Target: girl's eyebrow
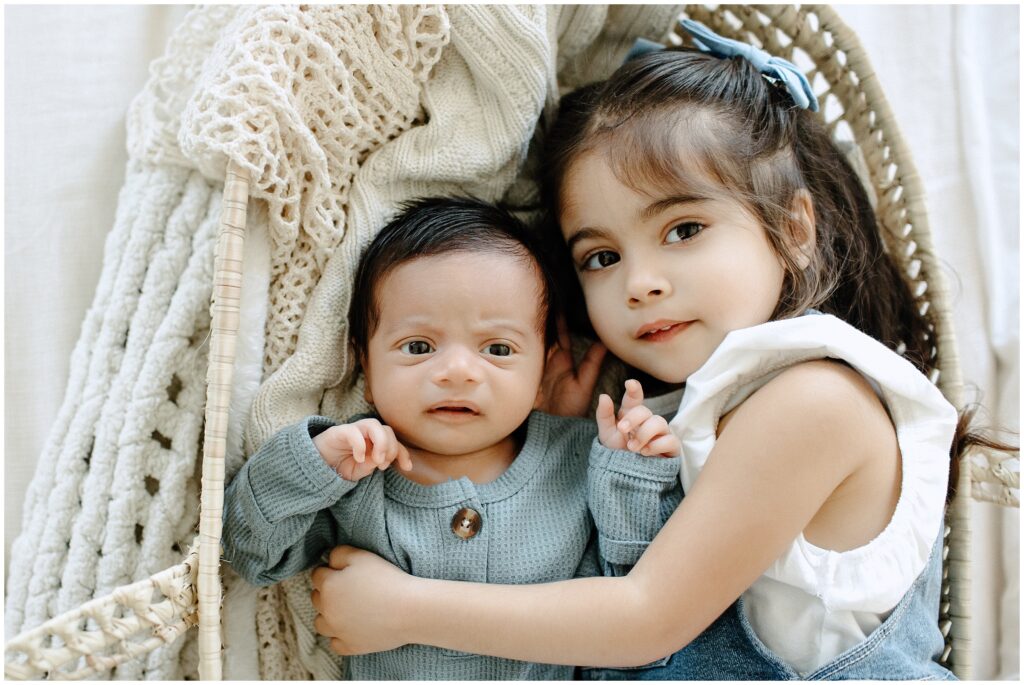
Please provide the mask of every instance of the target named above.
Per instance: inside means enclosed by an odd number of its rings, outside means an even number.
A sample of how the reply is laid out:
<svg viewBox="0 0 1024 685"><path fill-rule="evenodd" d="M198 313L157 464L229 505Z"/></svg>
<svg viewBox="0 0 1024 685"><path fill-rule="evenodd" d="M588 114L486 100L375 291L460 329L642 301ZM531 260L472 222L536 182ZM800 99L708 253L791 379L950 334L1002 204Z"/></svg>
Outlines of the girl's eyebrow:
<svg viewBox="0 0 1024 685"><path fill-rule="evenodd" d="M693 204L710 201L714 198L695 194L680 194L666 197L653 202L638 212L638 220L646 221L651 219L667 209L674 206L684 204ZM607 232L593 227L583 227L566 240L567 247L571 252L576 243L586 239L607 237Z"/></svg>
<svg viewBox="0 0 1024 685"><path fill-rule="evenodd" d="M599 229L590 227L583 227L566 240L568 250L571 252L575 245L579 242L585 239L606 237L607 233Z"/></svg>
<svg viewBox="0 0 1024 685"><path fill-rule="evenodd" d="M638 215L641 220L649 220L669 208L681 204L690 204L703 202L711 200L711 198L698 195L682 194L684 195L676 195L657 200L640 211Z"/></svg>

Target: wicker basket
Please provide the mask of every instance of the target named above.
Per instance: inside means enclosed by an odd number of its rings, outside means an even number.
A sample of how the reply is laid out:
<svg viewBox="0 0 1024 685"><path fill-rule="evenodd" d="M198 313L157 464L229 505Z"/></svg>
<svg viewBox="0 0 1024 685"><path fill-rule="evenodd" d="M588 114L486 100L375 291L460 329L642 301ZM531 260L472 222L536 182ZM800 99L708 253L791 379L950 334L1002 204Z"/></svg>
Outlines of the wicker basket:
<svg viewBox="0 0 1024 685"><path fill-rule="evenodd" d="M221 679L220 603L222 594L219 569L224 483L225 439L237 332L240 324L241 260L248 194L248 178L239 166L228 163L215 269L202 480L202 503L199 534L183 563L55 618L8 641L5 650L5 676L11 679L76 679L92 676L180 637L191 625L199 625L200 678ZM828 6L749 6L725 5L714 9L688 5L685 13L723 35L761 45L769 52L789 59L805 70L822 104L821 112L837 140L847 140L859 148L864 174L877 203L876 209L887 248L897 257L923 308L931 307L937 321L933 336L937 370L931 379L957 408L962 406L961 378L946 286L933 251L921 184L874 73L855 35ZM947 644L941 660L961 679L971 678L969 500L973 498L1019 507L1019 474L995 456L975 454L966 457L945 527L943 584L939 623Z"/></svg>

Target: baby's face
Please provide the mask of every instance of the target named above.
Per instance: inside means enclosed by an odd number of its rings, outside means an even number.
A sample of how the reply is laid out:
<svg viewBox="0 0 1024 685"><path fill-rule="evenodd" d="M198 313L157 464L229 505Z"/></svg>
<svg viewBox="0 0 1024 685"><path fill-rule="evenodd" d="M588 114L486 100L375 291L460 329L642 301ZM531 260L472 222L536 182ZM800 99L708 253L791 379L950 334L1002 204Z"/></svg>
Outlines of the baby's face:
<svg viewBox="0 0 1024 685"><path fill-rule="evenodd" d="M542 283L535 267L524 260L508 255L466 252L416 259L398 266L377 286L376 297L380 312L378 324L368 343L366 370L368 396L383 419L404 445L443 455L461 455L487 448L507 438L527 417L537 401L545 359L541 303Z"/></svg>

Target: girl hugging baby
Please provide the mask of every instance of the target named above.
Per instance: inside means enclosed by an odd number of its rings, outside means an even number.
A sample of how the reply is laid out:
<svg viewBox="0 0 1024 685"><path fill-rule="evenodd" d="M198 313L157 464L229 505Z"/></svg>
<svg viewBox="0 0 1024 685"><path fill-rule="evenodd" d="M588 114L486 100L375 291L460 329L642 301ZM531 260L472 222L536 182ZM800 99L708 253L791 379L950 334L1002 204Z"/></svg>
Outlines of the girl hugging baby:
<svg viewBox="0 0 1024 685"><path fill-rule="evenodd" d="M604 522L607 494L590 494L601 552L609 563L635 564L630 571L529 585L456 582L353 547L339 547L313 576L317 628L341 654L364 654L418 644L544 663L584 665L581 677L595 679L953 679L939 662L944 640L938 628L943 520L951 468L967 443L966 423L927 378L935 367L933 320L920 306L883 243L867 193L814 111L818 105L804 76L791 64L687 22L698 49L655 49L628 61L609 78L563 98L557 123L546 134L545 190L549 212L579 283L592 331L617 358L669 392L646 402L671 415L670 430L682 443L680 478L686 495L676 509L668 491L652 487L647 497L651 524L630 531L631 517ZM598 414L604 447L621 446L622 428L635 431L651 451L674 453L654 416L635 422L637 392L624 398L627 427L613 425L605 399ZM622 478L641 484L672 464L671 460L592 454L590 487L603 467L636 473ZM496 295L499 277L487 275L464 287ZM579 384L585 398L592 391L595 354ZM427 285L424 279L405 284L404 296ZM667 514L667 521L648 546L645 541ZM524 541L540 531L521 529ZM429 667L415 676L434 677Z"/></svg>

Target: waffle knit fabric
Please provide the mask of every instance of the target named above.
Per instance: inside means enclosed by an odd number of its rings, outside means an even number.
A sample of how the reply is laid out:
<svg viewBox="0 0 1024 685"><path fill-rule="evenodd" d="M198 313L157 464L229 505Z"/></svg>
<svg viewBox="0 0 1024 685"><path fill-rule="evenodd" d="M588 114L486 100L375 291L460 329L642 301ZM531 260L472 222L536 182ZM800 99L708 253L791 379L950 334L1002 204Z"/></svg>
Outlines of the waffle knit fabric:
<svg viewBox="0 0 1024 685"><path fill-rule="evenodd" d="M335 423L322 417L311 417L279 432L245 463L225 494L224 555L229 564L249 582L267 586L316 565L336 544L350 544L378 553L407 572L424 577L509 584L535 583L602 574L625 575L682 499L678 459L662 459L604 447L597 439L594 420L557 417L534 411L527 422L519 452L507 470L491 482L479 484L463 478L427 486L412 482L395 470L377 471L354 483L341 478L321 458L312 438ZM397 649L348 659L348 675L355 680L449 679L462 680L572 679L573 667L472 655L421 645L408 645ZM466 532L456 526L468 515L479 526Z"/></svg>

